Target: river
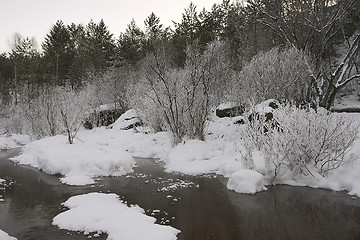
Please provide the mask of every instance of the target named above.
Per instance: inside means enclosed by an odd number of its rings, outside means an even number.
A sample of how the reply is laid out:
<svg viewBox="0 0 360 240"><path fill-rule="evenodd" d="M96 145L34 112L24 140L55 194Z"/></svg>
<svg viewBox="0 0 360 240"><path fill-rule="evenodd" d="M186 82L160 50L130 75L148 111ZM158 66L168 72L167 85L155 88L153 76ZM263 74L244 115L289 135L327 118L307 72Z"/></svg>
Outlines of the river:
<svg viewBox="0 0 360 240"><path fill-rule="evenodd" d="M85 235L81 233L61 230L51 224L52 218L66 210L60 204L72 196L92 192L115 193L130 204L137 204L143 208L148 215L154 216L159 224L171 225L181 231L177 238L181 240L245 240L318 239L360 239L360 199L348 195L344 192L334 192L326 190L303 187L279 186L268 186L268 190L254 195L243 195L226 189L226 179L215 175L197 177L165 173L162 164L153 159L137 159L137 166L132 174L121 177L104 177L97 180L96 184L87 186L70 186L59 183L59 176L51 176L30 167L18 165L7 159L11 156L18 154L19 150L0 151L0 178L7 179L7 187L0 190L0 194L4 200L0 204L0 229L19 239L86 239L93 238L95 234ZM102 234L95 239L106 239L106 235Z"/></svg>

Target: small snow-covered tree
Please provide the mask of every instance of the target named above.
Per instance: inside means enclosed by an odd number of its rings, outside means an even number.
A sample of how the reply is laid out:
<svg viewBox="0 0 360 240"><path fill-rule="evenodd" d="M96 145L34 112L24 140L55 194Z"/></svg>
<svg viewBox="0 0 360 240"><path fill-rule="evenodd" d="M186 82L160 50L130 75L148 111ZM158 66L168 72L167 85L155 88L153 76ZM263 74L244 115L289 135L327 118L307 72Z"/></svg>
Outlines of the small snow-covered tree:
<svg viewBox="0 0 360 240"><path fill-rule="evenodd" d="M249 63L245 65L241 72L239 73L238 80L233 90L234 98L242 98L238 101L242 102L245 99L253 99L260 102L269 99L274 99L291 101L296 103L300 103L307 100L307 93L309 85L311 72L309 66L307 56L300 51L294 48L281 49L276 47L269 51L257 54Z"/></svg>
<svg viewBox="0 0 360 240"><path fill-rule="evenodd" d="M84 100L84 92L78 92L62 89L64 88L56 88L55 92L56 91L59 97L57 102L60 114L62 125L63 130L66 132L68 139L69 144L73 144L75 138L77 133L80 128L85 116L88 109L87 106L88 106Z"/></svg>
<svg viewBox="0 0 360 240"><path fill-rule="evenodd" d="M185 106L181 103L181 95L184 91L184 82L181 78L182 76L172 69L164 49L160 49L145 58L143 64L143 73L134 87L137 94L132 96L132 105L145 115L145 120L154 120L159 118L154 118L153 114L158 114L161 120L171 132L174 138L174 144L179 143L185 134L183 120L183 114Z"/></svg>
<svg viewBox="0 0 360 240"><path fill-rule="evenodd" d="M211 42L202 54L197 46L188 46L186 52L187 60L186 58L184 69L179 72L183 77L185 93L183 95L186 108L184 114L185 118L186 130L188 137L193 138L197 138L201 140L205 140L204 132L206 125L206 121L211 107L218 104L224 100L227 91L229 87L229 79L231 76L232 72L227 58L224 44L220 42Z"/></svg>

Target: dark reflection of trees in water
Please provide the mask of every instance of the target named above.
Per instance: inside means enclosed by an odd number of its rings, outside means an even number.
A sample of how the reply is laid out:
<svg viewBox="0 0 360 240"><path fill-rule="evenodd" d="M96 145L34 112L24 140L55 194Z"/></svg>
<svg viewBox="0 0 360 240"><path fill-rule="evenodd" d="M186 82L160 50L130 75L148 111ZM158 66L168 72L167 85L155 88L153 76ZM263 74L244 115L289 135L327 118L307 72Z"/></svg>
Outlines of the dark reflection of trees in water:
<svg viewBox="0 0 360 240"><path fill-rule="evenodd" d="M304 187L275 186L270 187L268 191L259 193L253 196L248 196L229 192L229 198L235 207L238 216L242 225L241 235L248 239L360 239L360 203L358 199L353 199L344 192L333 192L321 189L315 189Z"/></svg>

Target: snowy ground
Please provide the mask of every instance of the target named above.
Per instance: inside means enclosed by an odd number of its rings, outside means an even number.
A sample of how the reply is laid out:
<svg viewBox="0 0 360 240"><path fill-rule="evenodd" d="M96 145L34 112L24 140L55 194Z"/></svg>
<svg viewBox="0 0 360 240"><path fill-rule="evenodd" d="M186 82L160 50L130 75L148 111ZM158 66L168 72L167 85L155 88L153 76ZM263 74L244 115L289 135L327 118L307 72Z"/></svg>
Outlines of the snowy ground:
<svg viewBox="0 0 360 240"><path fill-rule="evenodd" d="M140 239L145 240L173 240L177 239L176 235L181 232L173 227L155 224L156 219L146 215L143 209L138 206L132 206L128 207L123 201L119 200L119 196L115 194L91 193L72 197L62 204L70 209L54 217L53 224L60 228L75 231L81 231L87 233L97 232L100 233L105 233L108 235L108 239L119 239L136 240Z"/></svg>
<svg viewBox="0 0 360 240"><path fill-rule="evenodd" d="M334 105L331 109L333 110L350 109L360 109L360 96L357 91L354 91L353 94L348 95L341 97L339 97L335 100Z"/></svg>

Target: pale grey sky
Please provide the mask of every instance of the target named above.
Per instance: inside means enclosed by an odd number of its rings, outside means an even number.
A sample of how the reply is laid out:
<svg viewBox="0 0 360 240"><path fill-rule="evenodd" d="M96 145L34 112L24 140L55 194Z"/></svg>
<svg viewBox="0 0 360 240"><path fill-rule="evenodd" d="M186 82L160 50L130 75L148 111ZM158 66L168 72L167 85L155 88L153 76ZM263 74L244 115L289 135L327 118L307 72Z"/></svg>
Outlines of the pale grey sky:
<svg viewBox="0 0 360 240"><path fill-rule="evenodd" d="M181 15L192 1L197 7L198 12L204 7L209 11L214 3L221 3L223 0L60 0L56 1L52 0L0 0L0 6L1 10L0 19L0 53L4 52L9 50L9 43L15 33L19 33L24 37L35 37L39 46L56 20L62 19L66 25L73 22L79 24L86 24L92 19L98 23L102 17L110 31L117 37L124 31L133 17L139 27L143 29L143 20L153 12L160 18L162 24L166 26L172 26L171 20L177 21L181 21Z"/></svg>

